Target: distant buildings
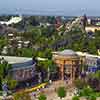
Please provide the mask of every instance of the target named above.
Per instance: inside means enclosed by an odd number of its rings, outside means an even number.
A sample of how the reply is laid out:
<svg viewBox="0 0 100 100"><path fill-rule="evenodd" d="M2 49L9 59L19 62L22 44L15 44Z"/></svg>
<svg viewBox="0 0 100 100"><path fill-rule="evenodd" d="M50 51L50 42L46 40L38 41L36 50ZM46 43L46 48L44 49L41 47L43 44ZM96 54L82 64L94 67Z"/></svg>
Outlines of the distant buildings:
<svg viewBox="0 0 100 100"><path fill-rule="evenodd" d="M100 26L100 18L91 18L91 24L95 26Z"/></svg>
<svg viewBox="0 0 100 100"><path fill-rule="evenodd" d="M94 17L95 18L91 17L89 18L87 18L87 26L85 28L86 32L91 32L89 31L94 32L97 30L100 30L100 18Z"/></svg>
<svg viewBox="0 0 100 100"><path fill-rule="evenodd" d="M86 32L96 32L94 31L99 30L100 32L100 27L98 26L86 26L85 29Z"/></svg>
<svg viewBox="0 0 100 100"><path fill-rule="evenodd" d="M3 49L1 53L4 55L7 55L9 52L13 55L13 50L11 51L11 49L13 49L13 48L16 49L17 47L19 50L20 48L28 48L30 45L32 43L29 40L24 40L22 36L19 36L14 33L9 33L7 34L7 41L8 41L8 44ZM12 53L11 52L12 52Z"/></svg>
<svg viewBox="0 0 100 100"><path fill-rule="evenodd" d="M85 31L85 28L87 24L87 16L85 14L82 18L82 24Z"/></svg>
<svg viewBox="0 0 100 100"><path fill-rule="evenodd" d="M81 63L82 65L82 60L80 58L74 51L70 50L65 50L61 52L54 52L53 55L53 59L56 64L57 64L59 71L59 75L60 79L64 80L64 79L68 80L72 83L75 79L77 77L78 77L80 71Z"/></svg>
<svg viewBox="0 0 100 100"><path fill-rule="evenodd" d="M13 17L8 21L0 21L0 24L4 24L7 25L19 23L21 20L22 22L22 17L21 16L19 17Z"/></svg>
<svg viewBox="0 0 100 100"><path fill-rule="evenodd" d="M56 17L56 19L55 23L56 21L55 26L57 30L62 24L61 19L61 17Z"/></svg>

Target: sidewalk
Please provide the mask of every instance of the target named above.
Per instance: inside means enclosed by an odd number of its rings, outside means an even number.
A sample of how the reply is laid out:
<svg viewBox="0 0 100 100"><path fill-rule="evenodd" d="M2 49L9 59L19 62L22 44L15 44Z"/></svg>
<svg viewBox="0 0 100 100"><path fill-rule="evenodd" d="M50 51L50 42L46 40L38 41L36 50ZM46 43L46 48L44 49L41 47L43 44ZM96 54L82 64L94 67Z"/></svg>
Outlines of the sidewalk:
<svg viewBox="0 0 100 100"><path fill-rule="evenodd" d="M13 96L7 96L6 99L12 100L14 100ZM5 100L5 98L2 96L0 96L0 100Z"/></svg>

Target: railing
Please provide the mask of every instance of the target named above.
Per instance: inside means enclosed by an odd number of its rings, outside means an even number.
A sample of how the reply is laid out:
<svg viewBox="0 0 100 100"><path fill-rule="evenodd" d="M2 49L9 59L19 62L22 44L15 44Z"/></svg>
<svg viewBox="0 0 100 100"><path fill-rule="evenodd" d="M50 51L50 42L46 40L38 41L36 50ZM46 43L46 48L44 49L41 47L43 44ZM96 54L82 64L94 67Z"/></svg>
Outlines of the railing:
<svg viewBox="0 0 100 100"><path fill-rule="evenodd" d="M43 88L49 83L45 82L47 83L43 83L33 87L29 89L28 88L24 90L20 90L19 92L30 93L42 88Z"/></svg>

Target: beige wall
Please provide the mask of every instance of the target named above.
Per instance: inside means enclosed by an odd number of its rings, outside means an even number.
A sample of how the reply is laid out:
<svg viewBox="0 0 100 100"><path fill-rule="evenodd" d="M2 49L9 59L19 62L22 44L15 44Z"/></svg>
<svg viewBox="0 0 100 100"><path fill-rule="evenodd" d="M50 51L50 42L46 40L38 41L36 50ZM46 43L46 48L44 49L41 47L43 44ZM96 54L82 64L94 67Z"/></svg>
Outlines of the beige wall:
<svg viewBox="0 0 100 100"><path fill-rule="evenodd" d="M89 27L87 27L85 28L86 32L93 31L91 32L95 32L95 30L100 30L100 27L96 27L92 26L94 27L91 26Z"/></svg>
<svg viewBox="0 0 100 100"><path fill-rule="evenodd" d="M88 100L84 97L81 97L80 100ZM99 98L98 96L96 100L100 100L100 96Z"/></svg>
<svg viewBox="0 0 100 100"><path fill-rule="evenodd" d="M70 74L70 79L73 81L75 78L75 74L77 66L78 67L80 67L81 61L79 57L77 56L67 56L57 55L53 55L53 59L56 64L58 65L59 69L60 72L59 72L62 80L64 77L64 73L65 73L68 74L66 73Z"/></svg>

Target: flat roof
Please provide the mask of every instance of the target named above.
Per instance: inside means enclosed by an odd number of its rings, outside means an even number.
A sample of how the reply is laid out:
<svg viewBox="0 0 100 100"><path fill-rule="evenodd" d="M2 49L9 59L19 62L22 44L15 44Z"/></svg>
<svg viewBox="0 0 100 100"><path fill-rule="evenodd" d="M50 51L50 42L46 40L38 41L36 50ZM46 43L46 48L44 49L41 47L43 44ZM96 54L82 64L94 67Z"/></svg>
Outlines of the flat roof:
<svg viewBox="0 0 100 100"><path fill-rule="evenodd" d="M100 58L100 56L96 55L94 55L86 53L80 52L79 51L75 53L79 54L77 55L84 56L96 58Z"/></svg>
<svg viewBox="0 0 100 100"><path fill-rule="evenodd" d="M73 52L75 51L68 49L64 49L66 50L55 52L53 52L51 53L56 54L64 56L77 56L76 52Z"/></svg>
<svg viewBox="0 0 100 100"><path fill-rule="evenodd" d="M23 57L11 56L4 56L0 55L0 59L1 58L3 57L9 64L22 63L32 60L32 58Z"/></svg>

